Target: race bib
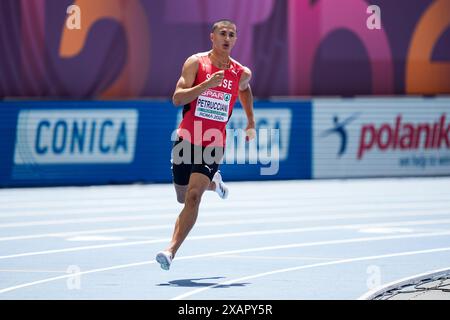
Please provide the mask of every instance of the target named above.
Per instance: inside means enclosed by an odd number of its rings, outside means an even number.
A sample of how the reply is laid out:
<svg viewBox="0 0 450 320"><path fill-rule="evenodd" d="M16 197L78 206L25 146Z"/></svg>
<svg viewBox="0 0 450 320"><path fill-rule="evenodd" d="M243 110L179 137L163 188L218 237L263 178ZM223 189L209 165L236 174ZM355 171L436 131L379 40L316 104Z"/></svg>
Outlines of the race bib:
<svg viewBox="0 0 450 320"><path fill-rule="evenodd" d="M213 90L207 90L201 94L198 98L196 107L195 116L206 119L222 122L227 122L228 120L229 109L231 98L231 94Z"/></svg>

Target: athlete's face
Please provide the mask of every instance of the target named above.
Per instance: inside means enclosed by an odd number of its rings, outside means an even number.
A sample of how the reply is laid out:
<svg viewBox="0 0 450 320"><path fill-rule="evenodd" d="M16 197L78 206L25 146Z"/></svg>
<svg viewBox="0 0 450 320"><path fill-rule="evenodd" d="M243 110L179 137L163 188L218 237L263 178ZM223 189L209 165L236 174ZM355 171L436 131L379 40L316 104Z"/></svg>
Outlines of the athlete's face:
<svg viewBox="0 0 450 320"><path fill-rule="evenodd" d="M236 26L233 24L219 24L215 30L210 36L213 44L213 47L220 51L224 51L225 52L230 53L235 44L237 38L236 33Z"/></svg>

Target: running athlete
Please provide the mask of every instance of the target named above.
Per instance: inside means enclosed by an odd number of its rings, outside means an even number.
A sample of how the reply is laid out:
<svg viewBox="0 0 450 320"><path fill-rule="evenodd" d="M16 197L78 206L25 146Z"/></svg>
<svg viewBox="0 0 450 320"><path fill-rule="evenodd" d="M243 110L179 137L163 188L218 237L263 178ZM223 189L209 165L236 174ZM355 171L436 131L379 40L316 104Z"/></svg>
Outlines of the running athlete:
<svg viewBox="0 0 450 320"><path fill-rule="evenodd" d="M221 20L214 23L210 35L213 49L207 52L194 54L185 61L173 97L173 104L177 106L184 106L183 113L183 118L177 130L177 137L172 150L172 170L173 180L178 202L183 203L184 207L178 217L175 226L171 242L166 249L157 253L156 260L164 270L168 270L179 248L196 222L200 203L203 193L207 190L215 191L222 199L226 199L228 195L228 188L223 182L218 168L224 153L226 136L226 125L232 113L236 99L239 98L247 117L246 139L251 141L255 136L255 124L253 112L253 96L250 86L251 70L230 57L230 53L236 42L237 32L235 23L229 20Z"/></svg>

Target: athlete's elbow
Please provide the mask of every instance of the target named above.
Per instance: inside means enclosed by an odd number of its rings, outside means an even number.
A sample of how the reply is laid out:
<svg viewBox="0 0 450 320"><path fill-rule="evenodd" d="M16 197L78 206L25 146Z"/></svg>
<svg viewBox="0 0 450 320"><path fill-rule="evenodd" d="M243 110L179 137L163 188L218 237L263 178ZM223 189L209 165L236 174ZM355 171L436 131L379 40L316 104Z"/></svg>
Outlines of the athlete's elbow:
<svg viewBox="0 0 450 320"><path fill-rule="evenodd" d="M182 105L181 99L180 99L178 95L174 94L172 98L172 102L174 106L178 106Z"/></svg>

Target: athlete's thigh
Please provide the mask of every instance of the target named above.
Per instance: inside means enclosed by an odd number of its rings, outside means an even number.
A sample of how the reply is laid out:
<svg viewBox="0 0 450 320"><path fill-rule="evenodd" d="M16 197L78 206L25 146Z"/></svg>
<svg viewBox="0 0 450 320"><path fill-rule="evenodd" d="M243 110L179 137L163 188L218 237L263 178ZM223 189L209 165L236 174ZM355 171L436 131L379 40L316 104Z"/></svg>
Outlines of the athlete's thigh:
<svg viewBox="0 0 450 320"><path fill-rule="evenodd" d="M202 173L194 172L193 172L190 177L188 186L187 191L187 192L192 191L196 191L200 196L206 191L210 184L210 180L208 176Z"/></svg>

